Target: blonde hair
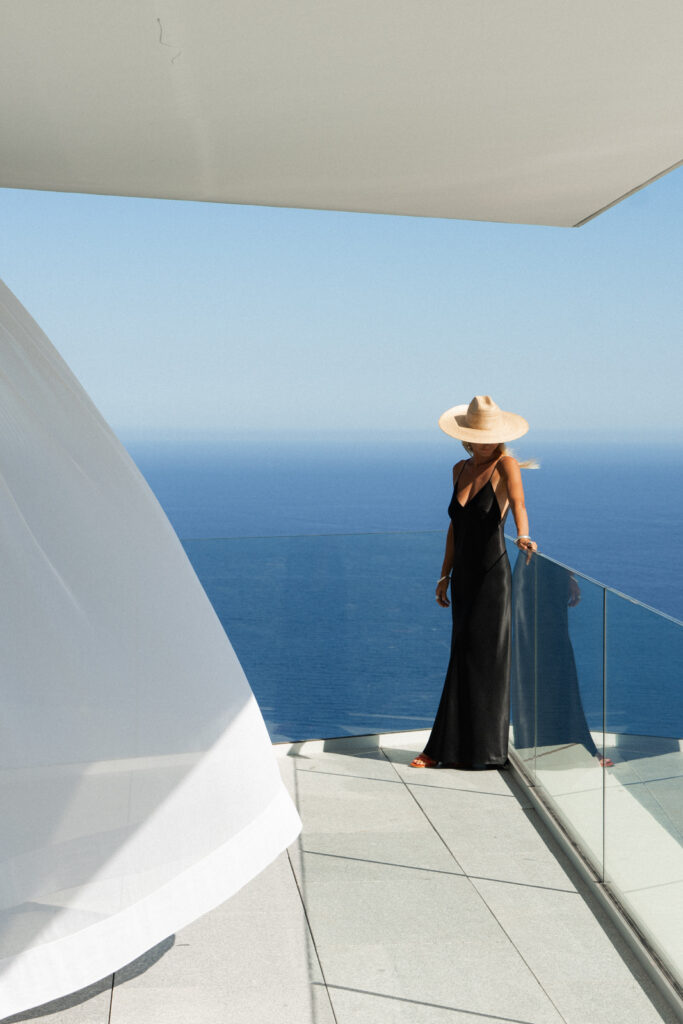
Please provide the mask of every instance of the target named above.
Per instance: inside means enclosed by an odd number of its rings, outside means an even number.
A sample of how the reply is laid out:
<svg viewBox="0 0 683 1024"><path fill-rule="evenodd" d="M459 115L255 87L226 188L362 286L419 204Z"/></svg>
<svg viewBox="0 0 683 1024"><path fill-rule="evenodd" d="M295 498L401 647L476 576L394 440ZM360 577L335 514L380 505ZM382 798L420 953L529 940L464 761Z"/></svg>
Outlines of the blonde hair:
<svg viewBox="0 0 683 1024"><path fill-rule="evenodd" d="M535 459L528 459L523 461L519 462L520 469L536 469L540 468L540 463ZM505 455L514 457L514 451L508 447L504 442L500 442L497 447L498 447L501 457ZM462 440L461 443L468 455L472 456L474 452L472 446L469 442Z"/></svg>

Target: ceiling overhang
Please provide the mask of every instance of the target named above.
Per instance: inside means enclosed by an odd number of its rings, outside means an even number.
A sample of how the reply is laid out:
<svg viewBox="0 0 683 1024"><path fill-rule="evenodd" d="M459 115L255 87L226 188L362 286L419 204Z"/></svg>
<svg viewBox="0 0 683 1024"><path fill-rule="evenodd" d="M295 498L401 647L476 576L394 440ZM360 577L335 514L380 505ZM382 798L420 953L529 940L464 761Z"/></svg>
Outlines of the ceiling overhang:
<svg viewBox="0 0 683 1024"><path fill-rule="evenodd" d="M608 0L197 0L3 0L0 39L0 185L9 187L555 225L579 224L679 163L683 157L683 5L677 0L618 3Z"/></svg>

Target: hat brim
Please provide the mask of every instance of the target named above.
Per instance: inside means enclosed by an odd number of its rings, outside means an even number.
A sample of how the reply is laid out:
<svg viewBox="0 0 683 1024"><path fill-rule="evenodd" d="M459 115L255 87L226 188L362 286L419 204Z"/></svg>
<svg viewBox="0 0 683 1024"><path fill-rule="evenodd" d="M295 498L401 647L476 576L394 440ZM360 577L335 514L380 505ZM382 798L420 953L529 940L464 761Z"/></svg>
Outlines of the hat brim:
<svg viewBox="0 0 683 1024"><path fill-rule="evenodd" d="M439 426L446 434L460 440L481 444L500 443L516 439L527 433L529 429L529 423L522 417L513 413L501 411L498 425L492 430L471 428L466 425L468 404L453 407L444 412L439 419Z"/></svg>

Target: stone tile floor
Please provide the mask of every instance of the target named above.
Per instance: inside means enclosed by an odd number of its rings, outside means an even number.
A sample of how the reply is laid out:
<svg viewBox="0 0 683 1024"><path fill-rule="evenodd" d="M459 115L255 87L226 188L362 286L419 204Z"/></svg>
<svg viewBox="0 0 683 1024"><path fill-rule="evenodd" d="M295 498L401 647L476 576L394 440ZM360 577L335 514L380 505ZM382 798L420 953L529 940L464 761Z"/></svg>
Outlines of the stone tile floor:
<svg viewBox="0 0 683 1024"><path fill-rule="evenodd" d="M281 747L282 774L298 805L305 826L301 839L238 895L113 976L73 996L5 1021L44 1021L56 1024L347 1024L641 1024L677 1020L545 828L514 772L418 771L407 766L419 746L419 738L367 737Z"/></svg>

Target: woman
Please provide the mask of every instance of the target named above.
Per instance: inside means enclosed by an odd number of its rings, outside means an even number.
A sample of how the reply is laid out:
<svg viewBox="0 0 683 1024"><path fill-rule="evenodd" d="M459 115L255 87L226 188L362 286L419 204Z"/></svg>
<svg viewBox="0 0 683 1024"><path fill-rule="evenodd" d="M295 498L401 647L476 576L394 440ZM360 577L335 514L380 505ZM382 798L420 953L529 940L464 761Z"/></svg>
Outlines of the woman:
<svg viewBox="0 0 683 1024"><path fill-rule="evenodd" d="M477 396L467 405L452 407L440 417L439 427L451 436L460 439L471 457L456 464L453 469L454 492L449 509L450 520L441 575L436 588L436 600L442 608L452 603L453 626L450 661L436 719L424 752L412 761L411 767L435 767L440 763L446 766L469 769L501 767L507 762L509 719L510 665L511 576L502 527L510 508L517 528L517 547L527 552L527 561L538 548L530 537L519 464L513 457L505 454L505 442L524 435L529 426L521 416L502 411L489 396ZM449 581L451 585L451 603L448 599Z"/></svg>

